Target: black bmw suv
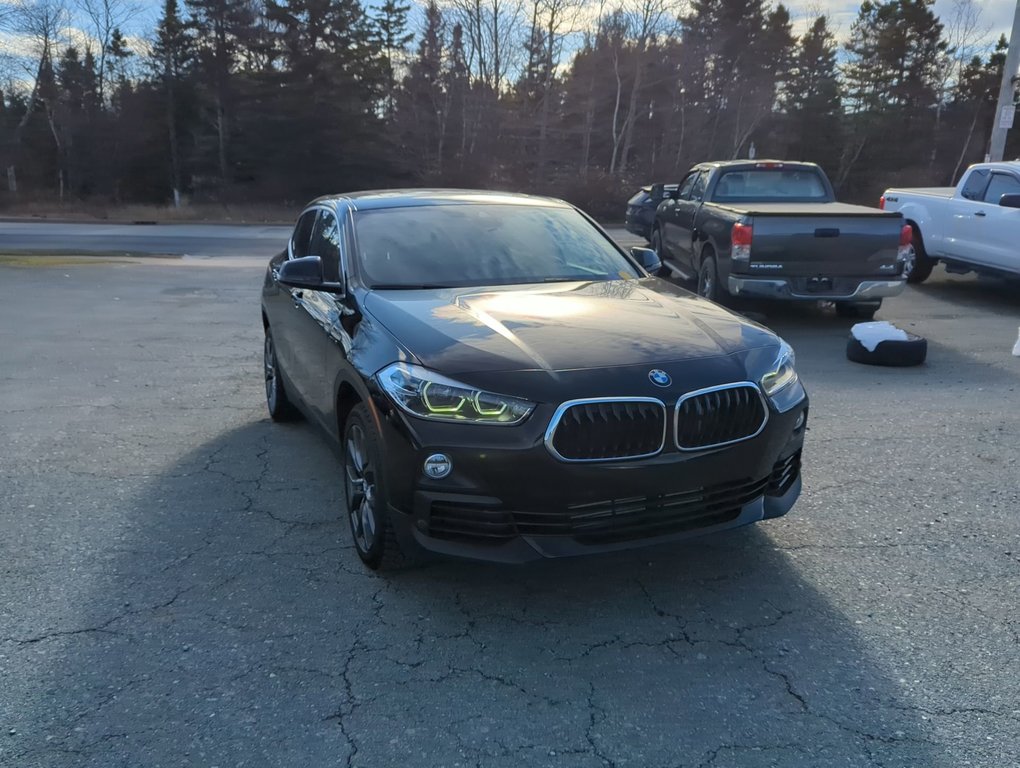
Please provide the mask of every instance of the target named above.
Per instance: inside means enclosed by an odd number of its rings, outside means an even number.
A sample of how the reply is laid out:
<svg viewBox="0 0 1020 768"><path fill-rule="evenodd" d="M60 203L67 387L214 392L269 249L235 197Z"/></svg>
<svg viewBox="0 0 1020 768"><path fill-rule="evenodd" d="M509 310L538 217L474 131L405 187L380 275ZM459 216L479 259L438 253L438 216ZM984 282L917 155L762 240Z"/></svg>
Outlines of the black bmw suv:
<svg viewBox="0 0 1020 768"><path fill-rule="evenodd" d="M647 248L625 252L584 213L558 200L472 191L408 189L319 198L302 212L286 250L269 262L262 298L266 395L271 416L281 420L302 411L342 446L346 511L357 552L370 568L402 565L424 550L486 560L515 562L631 547L725 529L785 514L801 492L800 461L808 404L789 346L769 330L648 274L660 266Z"/></svg>

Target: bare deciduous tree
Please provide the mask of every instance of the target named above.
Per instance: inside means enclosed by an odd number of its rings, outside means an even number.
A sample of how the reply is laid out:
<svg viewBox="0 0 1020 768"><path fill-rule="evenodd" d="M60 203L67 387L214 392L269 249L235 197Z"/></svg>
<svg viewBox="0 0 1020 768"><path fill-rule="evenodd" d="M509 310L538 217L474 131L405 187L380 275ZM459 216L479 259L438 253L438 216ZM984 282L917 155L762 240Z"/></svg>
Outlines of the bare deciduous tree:
<svg viewBox="0 0 1020 768"><path fill-rule="evenodd" d="M107 70L107 58L115 30L121 29L140 12L140 7L127 0L75 0L77 8L89 25L85 32L93 39L98 50L94 55L98 62L97 83L99 103L105 103L105 85Z"/></svg>
<svg viewBox="0 0 1020 768"><path fill-rule="evenodd" d="M47 83L53 76L53 56L56 46L67 39L70 19L66 6L59 0L16 0L9 8L8 24L10 29L27 42L28 52L26 58L25 73L32 83L26 111L15 127L11 141L11 157L7 173L10 192L17 191L16 172L24 131L33 113L33 105L42 102L59 157L63 155L63 146L53 118L55 107L53 96L46 87ZM61 197L63 192L64 179L62 174L59 182Z"/></svg>

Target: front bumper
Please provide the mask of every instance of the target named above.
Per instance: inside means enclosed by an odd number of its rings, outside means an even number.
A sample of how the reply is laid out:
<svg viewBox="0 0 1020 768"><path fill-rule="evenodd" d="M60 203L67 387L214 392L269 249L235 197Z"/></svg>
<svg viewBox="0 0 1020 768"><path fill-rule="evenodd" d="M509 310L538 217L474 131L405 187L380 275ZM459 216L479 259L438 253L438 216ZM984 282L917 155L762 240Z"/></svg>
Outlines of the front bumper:
<svg viewBox="0 0 1020 768"><path fill-rule="evenodd" d="M787 513L801 491L800 464L808 403L806 398L786 413L771 412L766 427L758 436L724 447L695 452L666 451L648 459L593 463L565 463L554 458L541 441L541 431L496 431L507 439L451 443L451 428L469 437L462 424L427 430L429 438L415 446L393 421L400 413L383 419L391 518L403 543L441 554L488 561L513 563L618 550L668 542L733 528ZM424 458L439 451L452 459L453 472L441 481L428 478L421 472Z"/></svg>
<svg viewBox="0 0 1020 768"><path fill-rule="evenodd" d="M904 279L886 280L868 280L847 282L845 278L835 281L832 291L807 291L805 279L769 278L755 278L730 275L728 279L728 288L730 295L743 297L792 300L828 300L869 301L896 296L902 293L906 284Z"/></svg>

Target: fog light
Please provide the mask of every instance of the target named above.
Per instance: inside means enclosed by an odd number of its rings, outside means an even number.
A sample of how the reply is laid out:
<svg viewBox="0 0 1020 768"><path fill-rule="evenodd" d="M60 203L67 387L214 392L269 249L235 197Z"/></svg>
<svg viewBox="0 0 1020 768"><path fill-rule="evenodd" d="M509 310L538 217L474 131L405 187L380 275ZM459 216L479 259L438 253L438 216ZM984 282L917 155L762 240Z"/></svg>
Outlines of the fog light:
<svg viewBox="0 0 1020 768"><path fill-rule="evenodd" d="M806 418L806 411L801 411L798 416L796 421L794 425L794 432L798 431L804 426Z"/></svg>
<svg viewBox="0 0 1020 768"><path fill-rule="evenodd" d="M440 479L449 475L452 470L452 462L450 458L444 454L433 454L426 459L424 463L424 471L427 476L434 479Z"/></svg>

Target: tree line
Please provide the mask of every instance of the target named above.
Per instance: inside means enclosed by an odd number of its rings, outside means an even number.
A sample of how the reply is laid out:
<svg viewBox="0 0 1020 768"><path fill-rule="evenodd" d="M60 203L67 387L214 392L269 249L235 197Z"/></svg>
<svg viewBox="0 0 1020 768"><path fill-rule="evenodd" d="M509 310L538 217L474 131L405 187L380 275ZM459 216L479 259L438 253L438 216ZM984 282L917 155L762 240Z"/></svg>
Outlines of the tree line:
<svg viewBox="0 0 1020 768"><path fill-rule="evenodd" d="M0 21L24 45L9 57L22 67L0 94L0 199L127 202L295 202L323 193L383 186L435 185L513 189L562 196L600 215L615 215L636 185L675 180L694 162L750 156L813 160L825 167L843 199L871 201L888 184L948 184L985 153L1006 51L1005 38L988 51L977 7L969 0L958 0L949 18L936 17L933 0L865 0L842 45L824 14L796 35L788 8L758 0L448 0L415 9L406 0L388 0L370 7L356 0L182 0L166 0L150 40L129 39L121 29L130 16L125 0L78 0L76 28L62 0L15 0ZM1016 134L1007 150L1020 155Z"/></svg>

